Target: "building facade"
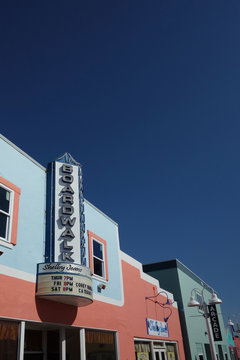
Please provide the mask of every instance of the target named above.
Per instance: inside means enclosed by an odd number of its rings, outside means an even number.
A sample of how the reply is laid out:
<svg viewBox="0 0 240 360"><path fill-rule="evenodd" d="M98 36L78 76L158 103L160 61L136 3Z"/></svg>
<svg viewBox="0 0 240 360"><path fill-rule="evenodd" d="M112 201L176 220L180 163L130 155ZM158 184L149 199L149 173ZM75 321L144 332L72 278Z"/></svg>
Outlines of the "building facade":
<svg viewBox="0 0 240 360"><path fill-rule="evenodd" d="M82 166L68 154L49 164L47 168L43 167L4 137L0 135L0 238L0 360L113 360L122 359L181 360L185 359L177 305L171 293L160 288L157 280L142 271L142 264L120 250L118 228L118 224L83 198Z"/></svg>
<svg viewBox="0 0 240 360"><path fill-rule="evenodd" d="M193 360L211 360L211 353L205 318L203 316L203 311L199 308L186 306L189 302L191 293L194 295L196 300L202 305L204 299L206 303L212 298L213 289L177 259L168 261L164 261L157 263L143 265L143 271L159 280L160 284L169 291L173 293L175 299L178 303L180 320L181 324L186 359ZM216 305L216 310L215 317L218 317L218 339L216 336L214 343L218 360L230 360L230 355L228 347L223 319L221 312L220 305ZM199 289L200 291L193 291L193 289ZM202 298L202 289L204 298Z"/></svg>

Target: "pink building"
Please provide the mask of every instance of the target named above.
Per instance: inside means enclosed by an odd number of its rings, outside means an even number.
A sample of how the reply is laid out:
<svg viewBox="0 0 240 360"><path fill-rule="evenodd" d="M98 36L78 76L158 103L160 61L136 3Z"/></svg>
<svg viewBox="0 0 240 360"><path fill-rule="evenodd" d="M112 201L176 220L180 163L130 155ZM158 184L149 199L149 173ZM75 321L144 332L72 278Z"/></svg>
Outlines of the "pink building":
<svg viewBox="0 0 240 360"><path fill-rule="evenodd" d="M5 155L0 160L0 335L0 360L111 360L115 359L130 360L136 359L167 360L185 360L177 306L171 294L160 288L158 281L143 272L140 263L120 250L118 230L118 224L83 198L81 166L68 154L49 164L47 170L2 136L0 136L0 152Z"/></svg>

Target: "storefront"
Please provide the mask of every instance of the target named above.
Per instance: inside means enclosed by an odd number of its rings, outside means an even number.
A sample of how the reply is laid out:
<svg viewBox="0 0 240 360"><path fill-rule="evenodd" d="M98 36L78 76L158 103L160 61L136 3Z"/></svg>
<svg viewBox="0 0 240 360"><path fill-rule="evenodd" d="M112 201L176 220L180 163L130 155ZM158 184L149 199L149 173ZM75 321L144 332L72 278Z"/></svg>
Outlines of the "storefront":
<svg viewBox="0 0 240 360"><path fill-rule="evenodd" d="M81 166L68 154L49 164L47 170L5 138L0 135L0 152L6 155L0 159L0 291L0 360L132 360L136 359L167 360L185 360L177 304L174 300L172 294L160 288L158 281L142 271L142 264L120 250L118 224L83 198L83 188Z"/></svg>
<svg viewBox="0 0 240 360"><path fill-rule="evenodd" d="M135 339L135 352L136 360L151 360L155 357L156 360L179 360L178 349L177 343L175 342L156 341L145 339Z"/></svg>
<svg viewBox="0 0 240 360"><path fill-rule="evenodd" d="M113 360L117 358L116 338L117 332L79 328L74 326L68 327L46 324L41 324L28 322L0 320L0 359L16 360L16 358L28 360L42 360L47 359L56 360L60 359L69 360L78 360L84 358L91 360Z"/></svg>

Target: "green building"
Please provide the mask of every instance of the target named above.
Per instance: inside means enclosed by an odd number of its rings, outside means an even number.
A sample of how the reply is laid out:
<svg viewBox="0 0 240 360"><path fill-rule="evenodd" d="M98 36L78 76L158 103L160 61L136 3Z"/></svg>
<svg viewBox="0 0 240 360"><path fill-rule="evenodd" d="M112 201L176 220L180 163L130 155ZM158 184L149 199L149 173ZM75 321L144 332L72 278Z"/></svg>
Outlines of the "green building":
<svg viewBox="0 0 240 360"><path fill-rule="evenodd" d="M174 298L178 304L179 314L181 325L186 360L212 360L209 339L207 331L206 321L203 315L204 313L201 306L199 307L187 307L191 296L202 305L204 300L207 305L212 297L213 289L177 259L172 260L143 265L144 272L159 280L160 286L174 294ZM229 360L231 359L228 347L223 318L221 312L220 305L215 305L218 316L219 326L219 338L223 340L214 339L214 343L218 360Z"/></svg>

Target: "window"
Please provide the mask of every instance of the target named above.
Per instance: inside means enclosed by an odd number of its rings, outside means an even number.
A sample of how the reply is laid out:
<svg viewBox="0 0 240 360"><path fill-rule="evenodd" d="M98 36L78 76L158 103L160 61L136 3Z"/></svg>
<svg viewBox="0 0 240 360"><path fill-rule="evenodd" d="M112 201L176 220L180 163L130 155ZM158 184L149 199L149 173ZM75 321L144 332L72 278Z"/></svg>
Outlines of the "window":
<svg viewBox="0 0 240 360"><path fill-rule="evenodd" d="M105 240L96 235L89 231L88 230L89 248L89 259L90 267L92 271L92 274L98 278L105 279L103 280L108 280L108 273L107 252L107 244Z"/></svg>
<svg viewBox="0 0 240 360"><path fill-rule="evenodd" d="M11 219L10 217L12 205L12 199L13 195L12 191L11 191L6 188L2 186L0 186L0 239L7 241L9 241L11 227L10 226Z"/></svg>
<svg viewBox="0 0 240 360"><path fill-rule="evenodd" d="M21 191L19 188L4 178L0 177L0 245L11 247L9 246L16 245L17 237L18 211L19 207L19 199Z"/></svg>
<svg viewBox="0 0 240 360"><path fill-rule="evenodd" d="M0 320L0 359L11 360L17 360L18 339L19 333L19 324L16 322L10 321Z"/></svg>
<svg viewBox="0 0 240 360"><path fill-rule="evenodd" d="M86 329L85 331L86 351L86 359L89 360L114 360L116 359L116 355L115 336L113 332L107 332L95 330Z"/></svg>
<svg viewBox="0 0 240 360"><path fill-rule="evenodd" d="M104 253L103 249L104 245L94 239L92 239L93 244L93 266L94 274L101 277L105 277L104 257Z"/></svg>

